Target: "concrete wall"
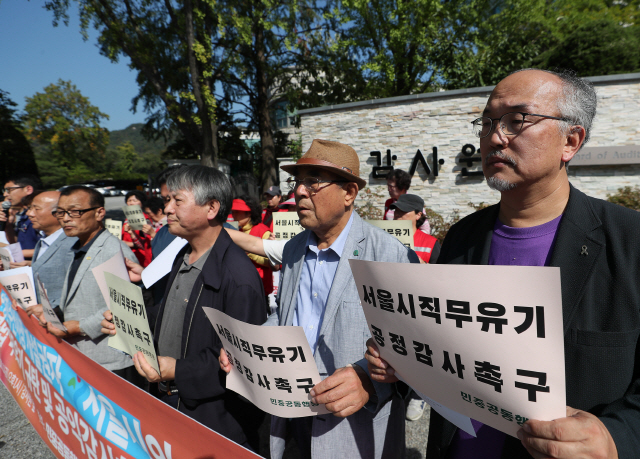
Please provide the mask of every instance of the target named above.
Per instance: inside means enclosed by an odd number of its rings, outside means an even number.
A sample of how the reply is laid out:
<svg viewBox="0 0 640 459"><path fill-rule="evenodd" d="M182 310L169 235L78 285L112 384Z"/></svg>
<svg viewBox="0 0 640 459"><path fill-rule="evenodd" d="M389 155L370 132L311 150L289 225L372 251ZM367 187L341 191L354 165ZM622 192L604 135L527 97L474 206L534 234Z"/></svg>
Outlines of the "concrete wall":
<svg viewBox="0 0 640 459"><path fill-rule="evenodd" d="M388 197L385 180L373 178L373 169L378 162L369 152L381 151L382 165L386 165L386 152L390 149L392 167L409 171L413 159L419 148L431 170L429 175L419 163L413 176L410 192L422 196L427 206L447 217L456 209L462 216L474 211L467 203L493 203L499 201L499 194L487 187L478 162L466 163L467 156L461 153L463 146L472 145L479 149L479 140L472 135L470 122L479 116L493 87L484 87L361 102L299 111L304 152L315 138L339 141L351 145L358 152L360 160L360 175L380 197L375 200L381 208ZM591 78L598 92L598 112L589 146L640 145L640 73ZM611 165L569 167L570 180L578 188L593 196L603 198L623 186L639 184L640 164ZM434 175L433 147L437 147L438 170L438 175ZM464 170L481 175L463 176ZM480 156L476 152L472 158Z"/></svg>

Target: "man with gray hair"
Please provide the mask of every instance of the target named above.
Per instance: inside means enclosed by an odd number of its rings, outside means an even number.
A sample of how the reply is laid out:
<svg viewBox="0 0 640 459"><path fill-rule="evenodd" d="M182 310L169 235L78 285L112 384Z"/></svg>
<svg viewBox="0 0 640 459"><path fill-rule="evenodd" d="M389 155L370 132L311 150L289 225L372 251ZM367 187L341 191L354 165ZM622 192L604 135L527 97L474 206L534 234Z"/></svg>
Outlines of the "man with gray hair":
<svg viewBox="0 0 640 459"><path fill-rule="evenodd" d="M473 420L477 436L473 438L432 412L427 451L427 458L469 459L478 458L637 458L640 450L640 285L637 278L640 267L640 213L587 196L568 183L567 164L588 139L596 108L596 93L590 83L568 72L560 73L529 69L511 74L496 85L480 118L473 121L474 132L479 137L484 174L490 187L501 191L500 203L469 215L453 226L444 241L438 263L461 264L549 266L560 267L564 333L567 416L553 421L528 420L515 439ZM373 379L393 381L393 372L383 366L374 344L370 342L367 354Z"/></svg>
<svg viewBox="0 0 640 459"><path fill-rule="evenodd" d="M222 172L206 166L186 166L168 176L166 184L169 194L165 207L170 234L186 239L188 243L175 258L163 300L160 306L155 326L154 341L159 357L160 375L149 365L141 353L134 355L134 363L139 373L152 383L157 383L159 398L185 414L233 441L256 451L258 447L258 428L264 416L261 411L235 393L225 389L225 373L219 369L218 358L222 345L204 311L203 306L217 309L242 322L260 325L266 321L266 306L261 279L245 253L233 243L223 226L231 207L232 191L230 182ZM105 319L102 332L115 334L115 327Z"/></svg>

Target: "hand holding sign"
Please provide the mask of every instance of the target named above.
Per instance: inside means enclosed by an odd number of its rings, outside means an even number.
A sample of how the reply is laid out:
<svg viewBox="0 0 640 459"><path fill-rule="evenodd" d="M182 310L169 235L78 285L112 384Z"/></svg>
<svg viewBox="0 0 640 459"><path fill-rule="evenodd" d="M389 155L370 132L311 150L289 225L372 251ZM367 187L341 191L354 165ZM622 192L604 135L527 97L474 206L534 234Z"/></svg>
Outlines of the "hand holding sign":
<svg viewBox="0 0 640 459"><path fill-rule="evenodd" d="M379 351L373 339L369 338L367 341L367 350L365 354L365 357L368 363L368 367L372 380L383 383L393 383L398 381L398 379L395 375L395 370L385 360L380 357Z"/></svg>
<svg viewBox="0 0 640 459"><path fill-rule="evenodd" d="M313 356L301 327L278 327L276 334L273 327L264 327L245 323L230 317L222 312L212 308L202 307L224 346L219 361L221 368L227 373L226 388L243 396L263 411L277 416L289 418L328 414L326 406L313 401L310 393L320 378ZM329 383L330 388L338 385L337 380ZM332 401L338 400L334 392Z"/></svg>
<svg viewBox="0 0 640 459"><path fill-rule="evenodd" d="M109 346L122 351L132 356L142 353L147 363L156 373L161 374L160 368L155 350L151 333L146 315L146 311L141 288L109 272L104 272L104 276L109 292L110 310L117 331L115 335L109 337Z"/></svg>
<svg viewBox="0 0 640 459"><path fill-rule="evenodd" d="M41 281L38 274L36 277L38 293L38 297L42 306L42 317L41 322L50 324L54 328L63 332L66 334L68 331L66 327L61 323L58 317L54 311L49 301L46 291L45 287Z"/></svg>
<svg viewBox="0 0 640 459"><path fill-rule="evenodd" d="M312 402L320 404L325 404L325 407L337 417L346 417L354 413L359 410L368 402L370 395L376 393L369 378L364 370L357 365L353 365L337 369L332 375L315 385L311 390Z"/></svg>
<svg viewBox="0 0 640 459"><path fill-rule="evenodd" d="M545 458L550 457L558 459L569 459L578 457L591 458L617 458L617 448L606 426L593 414L572 408L567 406L566 411L567 417L549 421L528 420L517 435L529 453L535 458Z"/></svg>

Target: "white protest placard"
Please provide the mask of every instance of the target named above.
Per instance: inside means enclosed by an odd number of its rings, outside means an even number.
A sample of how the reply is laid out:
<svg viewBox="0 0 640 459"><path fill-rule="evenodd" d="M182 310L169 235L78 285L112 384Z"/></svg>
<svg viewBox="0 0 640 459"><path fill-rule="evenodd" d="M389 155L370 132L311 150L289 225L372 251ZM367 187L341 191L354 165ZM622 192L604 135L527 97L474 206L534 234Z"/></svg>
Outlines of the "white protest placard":
<svg viewBox="0 0 640 459"><path fill-rule="evenodd" d="M5 231L0 231L0 244L4 244L9 245L9 241L7 240Z"/></svg>
<svg viewBox="0 0 640 459"><path fill-rule="evenodd" d="M142 281L147 289L168 274L171 270L176 256L187 243L185 239L177 237L142 271Z"/></svg>
<svg viewBox="0 0 640 459"><path fill-rule="evenodd" d="M13 258L13 261L17 262L21 262L25 261L22 250L21 244L19 242L15 242L17 243L11 244L7 247L9 250Z"/></svg>
<svg viewBox="0 0 640 459"><path fill-rule="evenodd" d="M46 292L46 288L41 281L38 275L36 277L38 297L43 308L43 313L47 321L54 327L62 331L66 332L67 330L65 326L61 323L59 319L51 305Z"/></svg>
<svg viewBox="0 0 640 459"><path fill-rule="evenodd" d="M513 436L527 419L552 420L566 416L563 325L559 267L543 267L401 264L349 260L370 330L383 358L389 362L410 386L448 408Z"/></svg>
<svg viewBox="0 0 640 459"><path fill-rule="evenodd" d="M414 249L413 229L411 221L405 220L365 220L366 222L383 230L400 241L404 246Z"/></svg>
<svg viewBox="0 0 640 459"><path fill-rule="evenodd" d="M22 267L6 271L0 272L0 282L14 299L15 299L18 305L25 309L30 306L37 304L37 298L34 286L32 271L31 267Z"/></svg>
<svg viewBox="0 0 640 459"><path fill-rule="evenodd" d="M274 235L276 239L283 240L291 239L305 230L300 224L297 212L278 212L272 214L273 221Z"/></svg>
<svg viewBox="0 0 640 459"><path fill-rule="evenodd" d="M309 392L314 385L321 381L313 355L301 327L264 327L245 323L230 317L222 312L212 308L202 307L211 322L221 341L233 368L226 378L226 388L231 390L245 397L256 406L267 413L285 418L305 417L329 413L324 405L312 404Z"/></svg>
<svg viewBox="0 0 640 459"><path fill-rule="evenodd" d="M462 415L448 408L423 394L413 389L417 394L421 398L429 405L431 409L435 411L447 420L473 437L477 437L476 433L470 418L467 416ZM398 373L396 377L406 383Z"/></svg>
<svg viewBox="0 0 640 459"><path fill-rule="evenodd" d="M2 262L3 268L6 271L10 269L11 269L10 263L13 261L12 256L9 250L8 251L8 246L4 247L0 247L0 258Z"/></svg>
<svg viewBox="0 0 640 459"><path fill-rule="evenodd" d="M142 210L139 205L135 205L131 206L126 206L122 207L123 212L128 220L128 223L131 229L136 230L141 230L144 224L146 224L146 219Z"/></svg>
<svg viewBox="0 0 640 459"><path fill-rule="evenodd" d="M122 228L123 224L121 221L112 219L106 219L105 222L105 229L114 236L121 240L122 240Z"/></svg>
<svg viewBox="0 0 640 459"><path fill-rule="evenodd" d="M116 327L116 334L109 337L108 342L109 346L127 353L132 356L139 351L143 352L148 363L160 374L160 370L148 321L141 288L109 272L105 272L104 276L108 285L110 302L109 307L113 317L113 322Z"/></svg>
<svg viewBox="0 0 640 459"><path fill-rule="evenodd" d="M130 281L122 250L119 250L114 256L105 262L93 268L92 272L104 298L106 307L110 304L109 295L109 289L105 278L104 273L109 272L128 282Z"/></svg>

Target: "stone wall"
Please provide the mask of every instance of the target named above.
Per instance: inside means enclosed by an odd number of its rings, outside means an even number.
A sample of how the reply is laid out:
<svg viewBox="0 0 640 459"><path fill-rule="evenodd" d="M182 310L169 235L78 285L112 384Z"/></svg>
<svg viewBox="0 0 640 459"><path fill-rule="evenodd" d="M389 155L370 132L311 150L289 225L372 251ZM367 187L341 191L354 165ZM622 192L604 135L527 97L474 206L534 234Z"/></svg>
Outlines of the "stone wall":
<svg viewBox="0 0 640 459"><path fill-rule="evenodd" d="M359 154L361 170L360 175L377 194L376 205L382 207L388 197L385 180L374 178L373 172L379 161L369 153L373 151L381 151L381 164L386 166L386 154L389 149L392 167L409 171L417 150L421 151L430 170L430 174L418 163L409 192L423 196L427 206L448 218L456 210L463 216L474 211L468 204L493 203L499 201L499 193L487 188L478 161L467 163L467 156L460 152L466 144L479 148L479 140L472 135L470 122L479 116L493 87L485 87L369 101L300 111L304 152L315 138L339 141L351 145ZM640 145L640 73L591 78L598 91L598 113L588 146ZM593 196L603 198L623 186L639 184L640 164L613 166L569 166L570 181L578 188ZM433 147L437 149L438 171L434 174ZM463 176L464 171L480 174L475 176ZM471 158L479 157L476 152Z"/></svg>

